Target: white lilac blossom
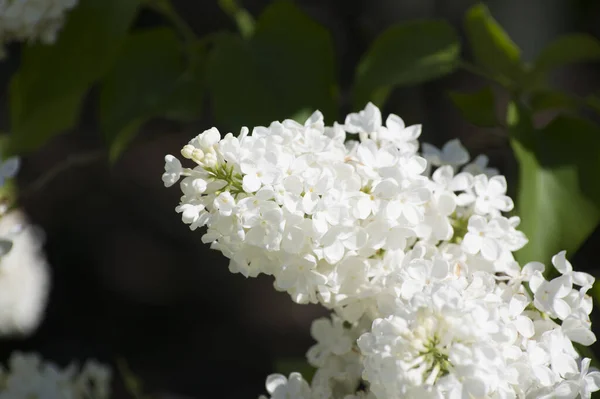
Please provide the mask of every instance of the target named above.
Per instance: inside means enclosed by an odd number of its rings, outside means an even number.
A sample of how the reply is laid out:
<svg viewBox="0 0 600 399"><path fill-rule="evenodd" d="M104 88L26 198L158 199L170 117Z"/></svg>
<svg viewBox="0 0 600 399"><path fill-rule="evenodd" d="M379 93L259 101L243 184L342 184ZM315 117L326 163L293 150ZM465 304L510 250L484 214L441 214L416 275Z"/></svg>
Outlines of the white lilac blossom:
<svg viewBox="0 0 600 399"><path fill-rule="evenodd" d="M25 214L19 209L8 209L9 198L0 198L0 336L29 335L36 329L41 320L48 296L50 280L49 266L42 251L43 235L39 229L28 222ZM14 178L19 168L20 162L18 157L12 157L0 163L0 189L8 179Z"/></svg>
<svg viewBox="0 0 600 399"><path fill-rule="evenodd" d="M37 327L41 321L46 304L50 285L50 270L42 249L42 238L39 231L27 221L25 215L19 210L12 210L0 218L0 236L3 242L9 243L5 252L0 255L0 336L9 335L27 335L32 333Z"/></svg>
<svg viewBox="0 0 600 399"><path fill-rule="evenodd" d="M40 42L48 44L54 43L63 24L66 12L76 6L78 0L0 0L0 60L4 54L3 49L3 44L15 41L23 42L24 41Z"/></svg>
<svg viewBox="0 0 600 399"><path fill-rule="evenodd" d="M29 398L90 399L110 399L112 372L110 368L93 360L88 360L81 369L74 363L63 369L51 362L43 361L37 353L29 353L13 352L5 369L0 366L0 399Z"/></svg>
<svg viewBox="0 0 600 399"><path fill-rule="evenodd" d="M201 240L230 258L229 270L251 278L261 274L273 275L275 289L287 292L296 303L318 303L333 311L330 319L315 320L311 332L317 343L307 351L307 360L317 370L310 383L299 374L269 376L266 388L271 398L333 399L460 398L534 398L562 391L559 397L587 396L598 389L599 372L589 370L589 359L582 359L572 344L591 345L596 339L589 320L593 302L587 293L594 281L591 275L574 271L563 251L551 259L561 276L548 281L542 273L546 266L536 261L520 267L512 254L527 244L527 237L517 229L521 219L505 215L513 209L505 178L487 166L487 158L480 156L470 163L470 155L457 139L439 149L426 144L420 156L418 141L421 125L407 126L399 116L391 114L384 120L378 108L369 103L363 111L348 115L343 125L325 126L321 113L317 111L303 124L290 120L222 136L214 127L185 144L181 153L194 167L185 168L177 158L167 154L163 181L168 187L181 179L182 198L176 209L192 230L206 227Z"/></svg>

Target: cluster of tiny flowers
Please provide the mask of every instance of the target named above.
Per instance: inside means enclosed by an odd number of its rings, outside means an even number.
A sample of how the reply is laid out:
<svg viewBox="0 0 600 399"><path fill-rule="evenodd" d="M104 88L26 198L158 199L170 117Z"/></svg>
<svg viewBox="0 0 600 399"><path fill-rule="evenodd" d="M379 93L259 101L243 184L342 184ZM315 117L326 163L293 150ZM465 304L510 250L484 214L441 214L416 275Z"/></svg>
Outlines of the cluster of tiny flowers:
<svg viewBox="0 0 600 399"><path fill-rule="evenodd" d="M335 399L450 398L537 398L542 397L587 398L600 388L600 372L589 370L590 359L581 359L572 344L591 345L595 340L589 318L593 301L586 293L595 281L589 274L574 272L563 251L553 257L552 264L561 276L549 281L544 278L544 264L533 262L521 267L512 254L528 242L517 228L521 219L505 215L514 208L503 176L487 165L488 159L482 155L473 160L457 139L449 142L440 149L424 143L419 153L420 125L407 126L399 116L390 114L384 124L379 108L369 103L363 111L346 116L344 124L325 126L322 113L316 112L303 124L290 120L243 130L237 137L230 133L222 137L215 127L199 135L182 148L181 155L196 165L185 169L177 158L167 155L163 180L167 187L181 180L182 198L177 210L191 229L206 228L201 240L230 258L230 270L250 278L262 274L273 275L275 289L288 292L296 303L319 303L332 311L331 318L315 320L311 332L317 343L307 353L308 362L318 369L310 384L299 374L268 376L266 387L271 398Z"/></svg>
<svg viewBox="0 0 600 399"><path fill-rule="evenodd" d="M64 22L65 13L76 5L79 0L0 0L0 59L4 56L3 44L14 41L40 41L48 44L52 43L56 40L58 33Z"/></svg>
<svg viewBox="0 0 600 399"><path fill-rule="evenodd" d="M93 360L87 361L81 369L74 363L63 369L54 364L42 360L37 354L14 352L9 360L7 369L0 368L0 399L33 398L88 399L106 399L110 397L112 373L109 368Z"/></svg>

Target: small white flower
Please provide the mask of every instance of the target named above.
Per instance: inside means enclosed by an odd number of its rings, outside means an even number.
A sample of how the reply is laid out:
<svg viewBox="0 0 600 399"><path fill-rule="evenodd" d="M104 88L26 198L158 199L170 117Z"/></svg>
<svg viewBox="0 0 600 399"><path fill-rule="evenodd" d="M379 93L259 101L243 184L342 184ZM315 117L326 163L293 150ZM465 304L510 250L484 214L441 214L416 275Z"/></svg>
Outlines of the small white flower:
<svg viewBox="0 0 600 399"><path fill-rule="evenodd" d="M179 179L182 173L182 166L180 161L175 157L171 155L166 155L165 158L165 168L164 166L165 171L162 177L165 187L170 187L176 183Z"/></svg>
<svg viewBox="0 0 600 399"><path fill-rule="evenodd" d="M545 280L541 273L537 270L530 279L529 285L534 295L534 301L535 305L538 309L562 320L566 319L571 312L571 308L564 299L572 291L572 281L571 277L567 275L556 278L550 281Z"/></svg>
<svg viewBox="0 0 600 399"><path fill-rule="evenodd" d="M489 179L490 177L500 174L496 168L491 168L487 166L489 161L488 156L481 154L476 157L472 162L464 166L462 169L463 172L469 173L475 176L482 174L486 175Z"/></svg>
<svg viewBox="0 0 600 399"><path fill-rule="evenodd" d="M581 368L580 373L573 373L570 378L559 384L556 390L556 397L573 399L579 396L582 399L590 399L593 392L596 392L600 390L600 371L589 371L589 367L591 362L590 358L584 358L581 363Z"/></svg>
<svg viewBox="0 0 600 399"><path fill-rule="evenodd" d="M480 252L485 259L492 261L496 260L500 255L501 247L497 239L502 235L498 230L493 228L483 216L474 215L469 219L468 226L468 231L461 244L464 251L470 254L476 254Z"/></svg>
<svg viewBox="0 0 600 399"><path fill-rule="evenodd" d="M454 192L465 191L471 188L473 184L473 176L468 173L460 173L455 175L452 167L447 164L436 169L432 176L433 183L436 183L436 188L440 190L448 190Z"/></svg>
<svg viewBox="0 0 600 399"><path fill-rule="evenodd" d="M377 107L373 103L368 103L365 108L365 109L357 113L352 113L347 116L344 125L345 130L350 133L364 133L368 134L379 131L382 125L382 120L381 113Z"/></svg>
<svg viewBox="0 0 600 399"><path fill-rule="evenodd" d="M499 211L506 212L511 211L514 205L512 199L506 195L507 185L505 178L502 176L495 176L489 179L488 179L486 175L477 175L474 179L473 187L476 194L475 207L475 212L479 214L485 215L487 214L498 215Z"/></svg>
<svg viewBox="0 0 600 399"><path fill-rule="evenodd" d="M235 206L235 199L230 193L226 191L221 193L215 198L214 205L216 209L218 209L219 213L224 216L230 216L232 213Z"/></svg>
<svg viewBox="0 0 600 399"><path fill-rule="evenodd" d="M296 372L292 372L288 378L280 374L272 374L266 378L266 389L269 394L271 399L311 399L311 390L309 384L304 380L300 374Z"/></svg>
<svg viewBox="0 0 600 399"><path fill-rule="evenodd" d="M418 142L417 140L421 133L422 125L414 125L406 127L404 121L398 116L394 114L390 114L386 120L386 128L381 127L376 137L380 141L385 140L394 143L402 153L413 154L417 152L418 146Z"/></svg>
<svg viewBox="0 0 600 399"><path fill-rule="evenodd" d="M313 321L311 328L311 336L318 342L307 351L307 359L314 367L322 367L330 354L342 355L351 350L352 342L349 336L347 336L343 325L343 320L333 314L331 319L325 318L321 318Z"/></svg>
<svg viewBox="0 0 600 399"><path fill-rule="evenodd" d="M570 276L572 279L574 284L578 285L582 287L592 286L595 280L594 277L587 273L573 271L573 268L571 264L566 258L566 251L562 251L552 257L552 263L557 270L564 276Z"/></svg>

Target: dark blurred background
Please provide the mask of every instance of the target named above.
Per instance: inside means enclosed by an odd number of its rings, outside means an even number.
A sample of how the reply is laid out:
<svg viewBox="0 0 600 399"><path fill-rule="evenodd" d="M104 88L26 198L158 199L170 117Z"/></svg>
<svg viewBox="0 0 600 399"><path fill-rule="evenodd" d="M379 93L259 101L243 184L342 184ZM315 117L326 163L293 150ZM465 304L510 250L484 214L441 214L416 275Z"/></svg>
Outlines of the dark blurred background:
<svg viewBox="0 0 600 399"><path fill-rule="evenodd" d="M0 359L5 360L13 349L37 351L64 366L71 359L95 358L111 364L120 355L143 381L146 392L187 397L252 398L263 392L264 378L275 369L277 360L284 358L302 358L312 341L308 332L311 320L325 312L314 306L294 305L287 295L275 292L270 278L249 279L228 273L226 259L200 242L201 232L190 232L174 211L180 194L178 188L164 189L161 179L164 154L176 154L191 137L214 125L209 104L198 123L186 126L160 121L149 123L115 166L109 169L103 157L66 169L42 188L28 193L22 204L33 221L46 231L46 252L52 266L53 286L45 318L39 330L30 338L0 341ZM395 22L419 18L439 17L450 20L459 29L465 11L473 2L464 0L296 0L297 5L331 32L337 53L337 70L342 96L342 111L350 112L349 100L345 97L361 55L380 32ZM472 90L483 83L469 74L458 73L433 83L396 90L383 111L398 113L408 123L424 123L422 140L439 145L458 136L473 155L485 153L514 185L516 166L504 131L481 131L464 122L445 94L449 90ZM496 0L487 2L493 14L522 50L524 59L530 61L545 44L563 33L584 32L600 37L600 2L596 0ZM24 189L60 161L77 154L102 153L106 150L99 135L95 112L90 104L75 132L56 138L39 151L24 158L18 185ZM175 7L199 35L236 28L213 0L174 0ZM600 89L600 71L590 66L572 66L554 77L556 86L583 95ZM9 77L17 67L19 46L11 47L12 57L0 64L0 130L8 128L6 94ZM600 243L600 234L595 233L573 259L576 268L598 275L595 250ZM153 26L167 23L158 15L144 11L135 26ZM255 16L270 2L266 0L243 0L243 5ZM127 397L119 381L115 398Z"/></svg>

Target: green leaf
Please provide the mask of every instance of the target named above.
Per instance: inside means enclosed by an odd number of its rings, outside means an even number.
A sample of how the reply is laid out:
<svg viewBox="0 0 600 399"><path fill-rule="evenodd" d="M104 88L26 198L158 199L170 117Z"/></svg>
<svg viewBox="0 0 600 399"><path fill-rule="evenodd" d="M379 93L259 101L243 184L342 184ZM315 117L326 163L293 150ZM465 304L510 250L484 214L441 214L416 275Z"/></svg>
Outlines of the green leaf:
<svg viewBox="0 0 600 399"><path fill-rule="evenodd" d="M483 127L494 127L498 125L498 122L495 111L495 101L494 94L491 87L486 87L474 93L462 93L452 92L449 94L451 99L460 112L464 119L476 126Z"/></svg>
<svg viewBox="0 0 600 399"><path fill-rule="evenodd" d="M106 139L111 146L110 152L112 162L126 148L144 122L153 117L162 116L173 119L184 120L199 116L202 103L201 68L186 69L186 63L176 34L169 28L159 28L137 32L129 36L124 44L123 49L114 67L105 78L102 83L100 95L100 123ZM202 65L196 57L196 65Z"/></svg>
<svg viewBox="0 0 600 399"><path fill-rule="evenodd" d="M535 62L533 72L534 75L542 74L552 69L564 66L568 64L590 61L596 61L600 60L600 41L590 35L584 34L571 34L560 37L544 48L538 56Z"/></svg>
<svg viewBox="0 0 600 399"><path fill-rule="evenodd" d="M242 36L246 38L250 37L253 35L255 28L255 22L251 14L246 10L242 8L238 5L237 1L233 0L218 0L218 3L222 10L223 10L235 21L239 31Z"/></svg>
<svg viewBox="0 0 600 399"><path fill-rule="evenodd" d="M523 68L520 64L520 50L503 29L491 15L486 5L480 3L470 8L467 12L464 23L467 37L469 41L476 63L494 76L503 78L509 82L518 82L522 81L524 74Z"/></svg>
<svg viewBox="0 0 600 399"><path fill-rule="evenodd" d="M272 121L287 118L304 109L319 110L331 117L335 114L335 76L332 41L328 32L303 13L292 2L285 1L272 3L257 20L255 34L247 41L235 35L222 35L217 38L207 66L207 82L209 86L215 116L219 122L234 130L245 125L251 126L267 124Z"/></svg>
<svg viewBox="0 0 600 399"><path fill-rule="evenodd" d="M54 45L32 44L26 46L23 51L21 64L18 72L14 75L9 88L12 139L11 152L29 151L39 147L52 137L73 127L77 121L82 101L90 88L111 66L120 49L123 40L137 12L139 0L82 0L75 9L68 14L67 21Z"/></svg>
<svg viewBox="0 0 600 399"><path fill-rule="evenodd" d="M206 87L205 77L206 67L205 48L196 50L199 58L193 64L188 66L185 72L178 78L169 95L163 101L164 107L161 115L168 119L184 122L190 122L201 118L204 104Z"/></svg>
<svg viewBox="0 0 600 399"><path fill-rule="evenodd" d="M113 165L133 140L147 119L141 117L136 119L132 120L120 129L110 142L108 159L110 164Z"/></svg>
<svg viewBox="0 0 600 399"><path fill-rule="evenodd" d="M588 106L596 112L600 114L600 94L596 95L590 95L585 98L586 105Z"/></svg>
<svg viewBox="0 0 600 399"><path fill-rule="evenodd" d="M371 47L361 60L357 70L354 92L354 104L355 108L362 108L369 100L381 106L393 86L404 86L415 85L450 74L457 68L460 52L460 43L454 28L444 21L430 20L428 21L414 21L393 26L382 33L373 43Z"/></svg>
<svg viewBox="0 0 600 399"><path fill-rule="evenodd" d="M544 90L542 91L537 91L531 94L530 101L530 107L535 112L543 111L553 109L578 109L581 103L575 98L566 93L554 90Z"/></svg>
<svg viewBox="0 0 600 399"><path fill-rule="evenodd" d="M597 174L600 169L600 128L588 121L570 116L559 116L544 128L540 130L534 130L531 124L531 115L520 109L519 121L511 126L511 142L516 158L519 163L519 186L517 198L516 211L523 221L519 227L529 238L529 243L521 250L516 253L516 258L522 264L534 260L549 262L552 256L561 250L566 250L571 257L594 230L600 220L600 187L596 185Z"/></svg>

